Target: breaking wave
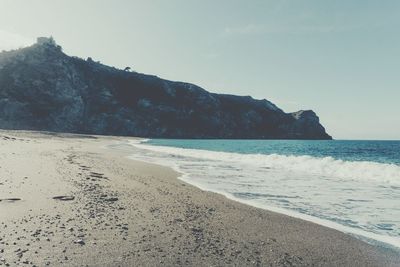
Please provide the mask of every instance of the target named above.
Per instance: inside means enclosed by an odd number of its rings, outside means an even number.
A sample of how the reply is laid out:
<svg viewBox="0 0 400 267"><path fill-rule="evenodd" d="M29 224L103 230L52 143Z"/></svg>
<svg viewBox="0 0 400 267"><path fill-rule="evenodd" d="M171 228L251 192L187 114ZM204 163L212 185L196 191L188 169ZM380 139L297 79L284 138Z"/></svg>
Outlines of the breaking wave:
<svg viewBox="0 0 400 267"><path fill-rule="evenodd" d="M235 163L246 164L252 166L277 170L282 170L333 178L377 181L381 183L400 184L400 166L395 164L390 164L366 161L347 161L335 159L331 157L291 156L272 154L268 155L262 154L244 154L204 150L148 145L144 143L148 140L135 141L130 141L132 145L137 147L176 156L195 158L199 159L225 161L229 163Z"/></svg>

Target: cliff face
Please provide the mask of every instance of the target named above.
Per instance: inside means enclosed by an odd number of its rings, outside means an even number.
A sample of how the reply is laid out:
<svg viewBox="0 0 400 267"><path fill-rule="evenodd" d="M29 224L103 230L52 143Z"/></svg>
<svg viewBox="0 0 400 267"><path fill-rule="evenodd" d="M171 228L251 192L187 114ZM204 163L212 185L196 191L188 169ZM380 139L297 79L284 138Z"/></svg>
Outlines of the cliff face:
<svg viewBox="0 0 400 267"><path fill-rule="evenodd" d="M85 60L65 55L55 43L42 38L36 45L19 50L0 53L0 128L7 129L45 130L50 131L114 135L126 135L146 137L181 138L249 138L272 139L331 139L324 129L315 113L311 111L301 111L290 114L284 112L267 100L256 100L250 97L244 97L211 93L193 84L169 81L154 76L120 70L97 63L89 59Z"/></svg>

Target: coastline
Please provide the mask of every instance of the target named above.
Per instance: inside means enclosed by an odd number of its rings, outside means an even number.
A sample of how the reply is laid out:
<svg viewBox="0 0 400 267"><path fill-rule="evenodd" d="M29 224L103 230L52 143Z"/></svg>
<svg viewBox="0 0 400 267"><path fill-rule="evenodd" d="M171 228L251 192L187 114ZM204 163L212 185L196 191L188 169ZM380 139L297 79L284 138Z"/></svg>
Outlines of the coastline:
<svg viewBox="0 0 400 267"><path fill-rule="evenodd" d="M393 252L382 250L341 232L320 225L237 202L218 194L204 191L177 178L179 174L170 168L128 159L131 151L104 149L107 145L126 139L122 137L107 137L15 131L0 131L0 195L0 199L21 198L15 201L4 200L0 202L0 223L3 227L0 238L0 264L12 266L26 262L27 266L60 265L121 266L140 265L148 266L165 265L179 265L202 266L218 265L261 266L399 266L400 260ZM58 196L69 196L75 199L66 201L52 198Z"/></svg>
<svg viewBox="0 0 400 267"><path fill-rule="evenodd" d="M329 220L321 218L317 216L312 216L305 213L301 213L289 208L284 208L245 198L238 197L223 188L213 185L213 183L208 184L207 181L220 178L218 174L212 174L208 173L209 179L204 182L204 178L200 178L202 174L198 173L199 169L192 171L186 167L186 161L181 162L180 158L175 159L173 155L188 157L193 157L206 160L205 165L207 165L207 159L229 157L230 161L234 155L236 160L227 163L237 167L238 157L246 157L246 154L228 154L223 155L225 151L206 150L202 148L185 148L160 144L154 145L145 143L151 139L144 139L138 140L128 140L129 145L133 148L131 159L157 164L164 166L173 168L177 172L182 174L177 178L200 189L206 191L220 194L234 201L239 202L254 207L286 215L292 217L318 224L354 236L359 239L376 246L395 251L400 253L400 240L392 236L365 231L360 227L351 227ZM144 150L156 153L145 156L141 155ZM241 167L243 172L250 177L249 170ZM166 155L170 154L170 157L158 156L158 152ZM285 194L278 190L278 194ZM247 163L250 159L244 159ZM302 164L307 165L307 161ZM233 173L231 175L241 175ZM361 166L352 166L359 168ZM225 186L229 187L229 184Z"/></svg>

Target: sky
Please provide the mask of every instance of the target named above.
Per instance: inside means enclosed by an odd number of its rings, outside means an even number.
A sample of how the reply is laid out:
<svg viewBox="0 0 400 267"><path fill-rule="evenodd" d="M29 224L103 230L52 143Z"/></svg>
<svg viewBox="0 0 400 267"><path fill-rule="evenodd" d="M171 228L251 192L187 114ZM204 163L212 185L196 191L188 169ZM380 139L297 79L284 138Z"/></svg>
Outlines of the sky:
<svg viewBox="0 0 400 267"><path fill-rule="evenodd" d="M152 74L167 79L194 83L212 92L252 96L259 99L267 98L288 113L307 108L315 111L328 132L336 139L400 139L400 0L375 1L365 0L354 0L338 1L328 0L268 1L204 0L200 1L184 0L110 0L106 1L100 0L0 0L0 51L31 45L38 36L53 36L67 54L85 58L90 57L105 64L121 68L129 66L135 71Z"/></svg>

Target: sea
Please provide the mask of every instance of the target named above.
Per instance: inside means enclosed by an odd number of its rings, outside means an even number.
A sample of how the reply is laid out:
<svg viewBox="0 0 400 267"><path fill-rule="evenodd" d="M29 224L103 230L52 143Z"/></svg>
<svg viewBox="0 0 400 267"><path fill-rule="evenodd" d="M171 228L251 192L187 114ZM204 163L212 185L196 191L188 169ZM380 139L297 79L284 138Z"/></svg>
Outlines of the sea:
<svg viewBox="0 0 400 267"><path fill-rule="evenodd" d="M229 198L246 204L310 221L350 234L376 245L400 251L400 141L362 141L342 140L320 141L270 140L193 140L150 139L146 140L130 140L129 144L135 151L129 158L172 167L182 174L180 179L201 189L222 194Z"/></svg>

